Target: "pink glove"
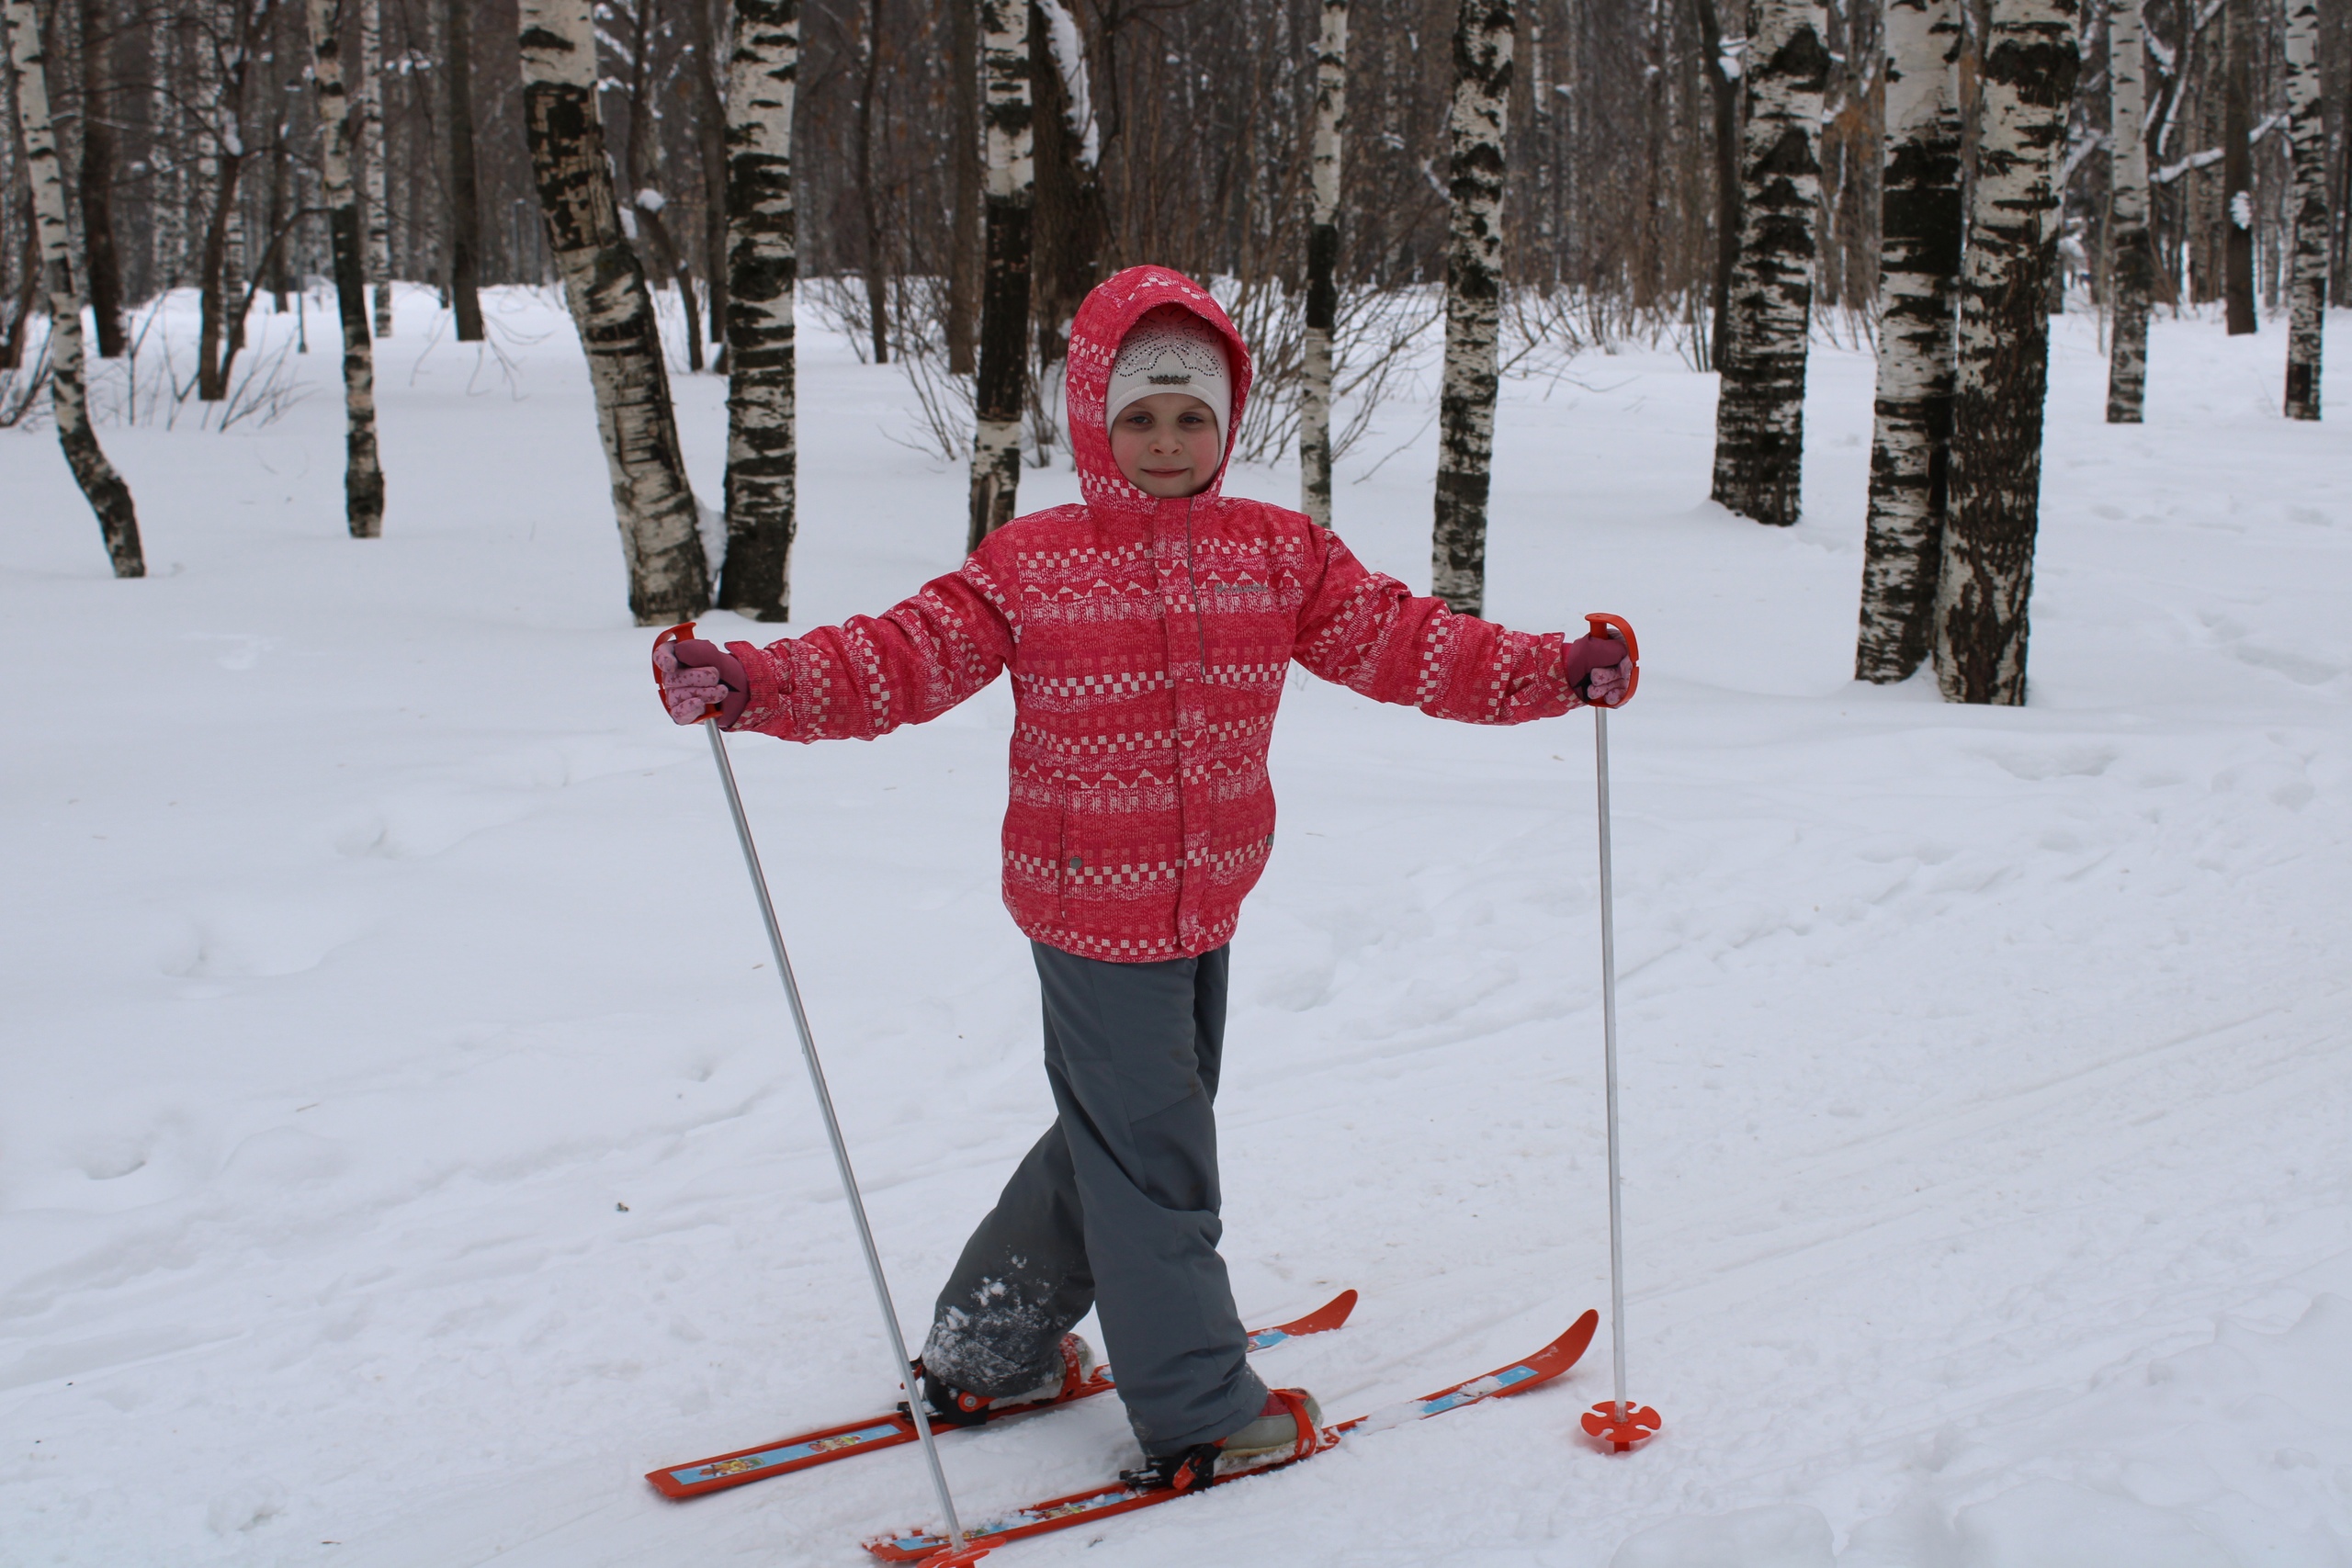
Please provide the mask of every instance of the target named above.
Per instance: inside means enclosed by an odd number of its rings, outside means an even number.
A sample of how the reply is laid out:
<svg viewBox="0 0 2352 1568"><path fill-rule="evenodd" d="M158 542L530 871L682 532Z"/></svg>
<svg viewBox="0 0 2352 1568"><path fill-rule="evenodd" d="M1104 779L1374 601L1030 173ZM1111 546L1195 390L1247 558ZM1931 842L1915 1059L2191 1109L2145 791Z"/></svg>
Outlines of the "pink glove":
<svg viewBox="0 0 2352 1568"><path fill-rule="evenodd" d="M677 725L700 723L712 704L719 705L717 716L723 729L739 718L749 698L749 680L740 661L717 644L700 639L682 639L661 645L653 656L671 716Z"/></svg>
<svg viewBox="0 0 2352 1568"><path fill-rule="evenodd" d="M1564 656L1565 670L1570 689L1586 702L1612 708L1622 703L1633 676L1633 664L1624 644L1613 637L1589 635L1566 644Z"/></svg>

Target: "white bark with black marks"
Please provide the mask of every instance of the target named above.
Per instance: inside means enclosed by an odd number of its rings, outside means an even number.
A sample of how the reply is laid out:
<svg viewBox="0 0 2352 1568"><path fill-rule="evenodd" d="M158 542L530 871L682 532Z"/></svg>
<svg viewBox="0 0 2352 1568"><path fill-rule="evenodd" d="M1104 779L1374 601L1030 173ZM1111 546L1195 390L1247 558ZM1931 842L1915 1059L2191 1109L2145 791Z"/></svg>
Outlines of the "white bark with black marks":
<svg viewBox="0 0 2352 1568"><path fill-rule="evenodd" d="M341 326L346 415L346 524L353 538L379 537L384 506L384 479L379 458L373 392L373 370L363 254L363 236L350 161L348 97L343 77L340 50L341 0L309 0L308 16L321 121L322 192L326 206Z"/></svg>
<svg viewBox="0 0 2352 1568"><path fill-rule="evenodd" d="M2047 228L2055 202L2053 151L2063 140L2079 67L2075 0L1991 0L1980 78L1981 118L1959 310L1959 375L1954 406L1951 490L1936 604L1935 666L1939 689L1947 701L2020 706L2027 697L2027 651L2048 370Z"/></svg>
<svg viewBox="0 0 2352 1568"><path fill-rule="evenodd" d="M120 579L145 575L141 538L130 491L106 457L87 418L83 378L85 358L81 296L75 281L62 174L50 108L40 24L32 0L6 0L5 11L9 55L16 70L15 102L34 218L42 285L50 309L50 388L52 414L61 446L76 480L97 518L114 574Z"/></svg>
<svg viewBox="0 0 2352 1568"><path fill-rule="evenodd" d="M698 615L710 603L710 573L697 527L697 509L682 462L661 342L640 262L622 230L596 98L596 49L588 0L523 0L519 20L525 118L537 188L554 256L587 360L629 579L629 605L639 625L659 625Z"/></svg>
<svg viewBox="0 0 2352 1568"><path fill-rule="evenodd" d="M2150 223L2150 186L2144 120L2145 90L2143 0L2109 0L2108 64L2110 86L2110 203L2109 221L2111 315L2110 366L2106 416L2108 423L2136 423L2143 421L2150 302L2154 285L2156 260Z"/></svg>
<svg viewBox="0 0 2352 1568"><path fill-rule="evenodd" d="M1751 0L1743 82L1747 117L1741 149L1740 238L1731 287L1718 400L1712 495L1721 505L1762 524L1789 526L1797 521L1801 504L1803 413L1819 200L1818 148L1824 94L1831 61L1822 39L1823 15L1815 0Z"/></svg>
<svg viewBox="0 0 2352 1568"><path fill-rule="evenodd" d="M357 146L363 177L368 272L374 281L373 333L380 339L392 336L394 321L389 235L388 163L382 105L381 0L361 0L360 22L362 85L359 96L361 127Z"/></svg>
<svg viewBox="0 0 2352 1568"><path fill-rule="evenodd" d="M967 546L971 547L1013 517L1017 504L1023 396L1027 367L1034 167L1028 0L979 0L982 63L986 220L976 391L976 432L971 473Z"/></svg>
<svg viewBox="0 0 2352 1568"><path fill-rule="evenodd" d="M1315 118L1311 153L1311 217L1308 243L1299 443L1303 511L1318 525L1329 528L1331 518L1330 404L1333 377L1332 343L1337 310L1336 268L1340 239L1338 225L1346 108L1346 67L1349 0L1322 0L1320 28L1315 52L1317 62Z"/></svg>
<svg viewBox="0 0 2352 1568"><path fill-rule="evenodd" d="M797 528L797 379L794 316L797 260L792 136L799 49L797 0L735 0L734 44L729 65L726 190L728 241L726 341L729 379L726 502L728 543L720 589L720 605L765 622L789 619L791 551Z"/></svg>
<svg viewBox="0 0 2352 1568"><path fill-rule="evenodd" d="M1961 264L1964 222L1958 64L1963 36L1959 0L1888 0L1884 23L1886 149L1883 181L1881 273L1882 327L1879 346L1857 677L1875 683L1900 682L1916 671L1928 657L1947 498L1956 350L1954 300Z"/></svg>
<svg viewBox="0 0 2352 1568"><path fill-rule="evenodd" d="M1450 125L1449 227L1445 332L1432 543L1432 592L1459 614L1477 615L1483 611L1486 540L1495 410L1498 380L1498 342L1503 254L1502 206L1506 175L1505 144L1515 35L1514 0L1462 0L1453 43L1455 85Z"/></svg>
<svg viewBox="0 0 2352 1568"><path fill-rule="evenodd" d="M2321 417L2322 333L2329 266L2329 239L2332 224L2327 190L2327 140L2323 104L2318 0L2286 0L2285 66L2292 180L2290 201L2292 234L2288 282L2290 316L2284 412L2291 419L2316 420Z"/></svg>

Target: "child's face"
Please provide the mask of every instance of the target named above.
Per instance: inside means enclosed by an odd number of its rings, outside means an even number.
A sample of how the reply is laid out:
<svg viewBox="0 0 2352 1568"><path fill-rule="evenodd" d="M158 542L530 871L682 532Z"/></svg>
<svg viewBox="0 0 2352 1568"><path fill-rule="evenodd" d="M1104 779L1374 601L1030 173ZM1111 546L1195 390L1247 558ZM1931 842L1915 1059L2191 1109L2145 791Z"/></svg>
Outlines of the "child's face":
<svg viewBox="0 0 2352 1568"><path fill-rule="evenodd" d="M1222 444L1215 414L1202 400L1183 392L1155 393L1128 405L1109 429L1113 456L1125 478L1147 494L1166 500L1188 497L1204 488L1216 472L1222 455Z"/></svg>

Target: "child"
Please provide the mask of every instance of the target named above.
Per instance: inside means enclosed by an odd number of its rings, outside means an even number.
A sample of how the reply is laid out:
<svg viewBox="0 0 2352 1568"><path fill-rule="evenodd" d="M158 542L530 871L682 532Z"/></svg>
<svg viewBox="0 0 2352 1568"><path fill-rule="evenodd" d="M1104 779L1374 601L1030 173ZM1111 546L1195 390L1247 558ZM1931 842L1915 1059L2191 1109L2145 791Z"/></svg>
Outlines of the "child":
<svg viewBox="0 0 2352 1568"><path fill-rule="evenodd" d="M1177 273L1149 265L1124 270L1088 295L1072 326L1067 374L1068 421L1084 501L1021 517L988 537L964 564L889 612L766 646L683 640L661 650L676 721L693 723L716 700L723 726L791 739L869 738L941 715L1010 668L1016 706L1002 852L1004 902L1032 942L1044 1001L1045 1065L1058 1118L1018 1166L940 1293L922 1359L926 1400L946 1420L977 1425L993 1407L1051 1396L1092 1363L1068 1328L1093 1306L1152 1478L1180 1488L1306 1450L1321 1414L1303 1390L1269 1391L1251 1371L1223 1261L1213 1105L1223 1045L1229 936L1273 844L1274 807L1265 765L1272 727L1291 661L1370 696L1467 722L1516 723L1622 700L1632 672L1620 643L1508 632L1364 569L1335 536L1296 513L1218 493L1251 378L1247 348L1209 293Z"/></svg>

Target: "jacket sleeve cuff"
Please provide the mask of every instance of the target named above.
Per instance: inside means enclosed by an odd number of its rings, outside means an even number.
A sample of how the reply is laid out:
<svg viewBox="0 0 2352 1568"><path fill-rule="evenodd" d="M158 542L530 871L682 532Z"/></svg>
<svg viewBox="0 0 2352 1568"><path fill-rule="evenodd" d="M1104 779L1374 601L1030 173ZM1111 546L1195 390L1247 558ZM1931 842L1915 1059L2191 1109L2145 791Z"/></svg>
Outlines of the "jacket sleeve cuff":
<svg viewBox="0 0 2352 1568"><path fill-rule="evenodd" d="M741 663L750 682L751 692L744 707L734 722L726 727L729 731L754 730L786 734L790 733L791 694L788 675L780 660L754 644L738 641L726 644L727 650Z"/></svg>

